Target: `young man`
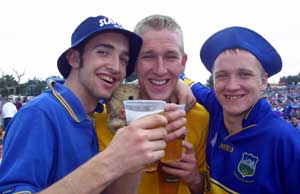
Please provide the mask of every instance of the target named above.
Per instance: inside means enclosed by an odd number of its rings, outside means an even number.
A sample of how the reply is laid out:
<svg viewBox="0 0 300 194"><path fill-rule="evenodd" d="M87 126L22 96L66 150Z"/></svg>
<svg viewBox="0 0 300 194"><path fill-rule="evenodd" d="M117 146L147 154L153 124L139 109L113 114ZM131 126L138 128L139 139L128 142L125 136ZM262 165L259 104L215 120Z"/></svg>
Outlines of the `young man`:
<svg viewBox="0 0 300 194"><path fill-rule="evenodd" d="M171 97L175 90L179 77L180 73L184 72L187 56L184 50L183 35L181 28L174 19L163 15L152 15L145 18L138 23L135 28L135 32L141 36L143 40L143 45L137 62L135 71L137 75L140 89L140 99L163 100L167 102L171 102ZM167 165L163 164L162 171L176 177L178 182L172 183L166 187L180 187L175 194L202 193L204 188L204 178L203 174L205 171L205 149L208 127L208 122L209 116L206 110L200 104L196 104L188 111L186 116L187 122L186 124L187 132L183 146L185 151L182 155L182 159L178 162L171 163ZM159 194L159 175L157 171L153 173L143 173L139 189L139 194ZM109 141L114 136L107 126L100 126L97 130L100 146L104 148L109 145ZM97 116L96 122L102 123L107 118L101 114Z"/></svg>
<svg viewBox="0 0 300 194"><path fill-rule="evenodd" d="M281 57L268 41L253 30L242 27L229 27L217 32L207 39L200 51L201 59L206 68L212 73L214 82L214 90L203 86L199 83L190 83L196 99L206 107L210 114L210 124L206 152L210 175L211 193L298 193L300 181L300 148L299 133L289 124L274 114L270 105L261 94L266 89L268 77L278 73L282 67Z"/></svg>
<svg viewBox="0 0 300 194"><path fill-rule="evenodd" d="M164 116L156 115L143 118L119 130L106 150L99 154L97 137L94 128L94 123L90 116L93 112L99 100L109 98L114 90L127 75L131 74L142 44L142 39L134 33L126 30L120 25L111 19L104 16L88 17L79 25L72 35L72 46L61 55L58 60L58 69L65 79L65 83L53 82L49 84L50 89L32 100L16 114L7 130L4 142L4 150L2 162L0 169L0 193L35 193L41 191L41 193L79 193L99 193L105 190L105 193L134 193L138 182L138 171L147 165L163 157L165 145L164 137L167 132L165 128L155 126L167 126L167 120ZM181 114L175 111L171 119L175 119ZM184 122L171 125L179 128ZM166 109L175 110L175 106L170 105Z"/></svg>

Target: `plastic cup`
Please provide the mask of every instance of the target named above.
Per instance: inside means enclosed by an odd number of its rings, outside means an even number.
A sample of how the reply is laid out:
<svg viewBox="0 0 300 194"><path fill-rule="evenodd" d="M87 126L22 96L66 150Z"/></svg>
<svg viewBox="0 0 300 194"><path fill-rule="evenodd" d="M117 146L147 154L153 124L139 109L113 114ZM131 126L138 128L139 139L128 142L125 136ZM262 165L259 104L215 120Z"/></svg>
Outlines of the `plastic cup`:
<svg viewBox="0 0 300 194"><path fill-rule="evenodd" d="M124 102L123 100L124 106L126 119L127 125L131 122L146 116L154 114L163 114L166 103L165 101L157 100L125 100ZM144 169L144 171L149 172L153 172L157 170L158 162L158 161L148 166Z"/></svg>
<svg viewBox="0 0 300 194"><path fill-rule="evenodd" d="M175 140L168 142L165 149L165 156L159 160L163 163L169 163L176 162L181 160L182 152L182 139L175 139ZM182 104L178 105L177 109L184 110L185 110L185 104Z"/></svg>

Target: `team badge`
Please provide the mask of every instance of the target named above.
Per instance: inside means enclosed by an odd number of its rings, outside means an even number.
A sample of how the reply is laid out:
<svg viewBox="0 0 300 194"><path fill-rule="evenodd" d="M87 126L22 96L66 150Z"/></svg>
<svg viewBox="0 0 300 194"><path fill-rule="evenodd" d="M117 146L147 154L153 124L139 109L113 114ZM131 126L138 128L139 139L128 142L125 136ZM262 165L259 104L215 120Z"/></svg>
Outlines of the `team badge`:
<svg viewBox="0 0 300 194"><path fill-rule="evenodd" d="M255 172L257 163L258 163L258 157L252 154L250 154L246 152L244 152L242 158L239 163L238 166L238 171L242 176L243 178L253 176Z"/></svg>

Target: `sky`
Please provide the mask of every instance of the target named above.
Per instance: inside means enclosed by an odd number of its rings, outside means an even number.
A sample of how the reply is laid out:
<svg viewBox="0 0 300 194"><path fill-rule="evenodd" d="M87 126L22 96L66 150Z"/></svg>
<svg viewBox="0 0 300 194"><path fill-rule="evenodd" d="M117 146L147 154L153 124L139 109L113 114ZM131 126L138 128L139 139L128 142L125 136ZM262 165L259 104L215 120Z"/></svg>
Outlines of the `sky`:
<svg viewBox="0 0 300 194"><path fill-rule="evenodd" d="M300 71L300 48L300 12L296 0L193 0L189 1L175 0L111 0L107 1L99 0L25 0L1 0L0 5L0 73L15 75L14 70L20 74L24 73L21 83L33 78L44 79L50 76L60 75L57 69L56 62L61 53L70 47L72 33L79 23L90 16L104 15L109 17L121 24L127 29L132 30L138 21L151 14L161 14L168 15L174 18L182 28L184 34L185 50L188 55L188 59L185 71L186 75L195 80L205 84L210 74L201 63L199 55L201 46L210 35L226 27L233 26L242 26L250 28L264 36L275 48L281 55L283 62L283 67L280 73L269 78L270 83L278 82L280 77L291 75L297 75Z"/></svg>

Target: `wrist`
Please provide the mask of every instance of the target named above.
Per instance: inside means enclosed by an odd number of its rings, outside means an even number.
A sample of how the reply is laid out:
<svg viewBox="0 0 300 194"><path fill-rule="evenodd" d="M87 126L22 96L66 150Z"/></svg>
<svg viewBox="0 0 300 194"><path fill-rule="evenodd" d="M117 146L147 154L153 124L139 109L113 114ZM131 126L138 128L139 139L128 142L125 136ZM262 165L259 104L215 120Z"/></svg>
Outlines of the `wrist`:
<svg viewBox="0 0 300 194"><path fill-rule="evenodd" d="M202 174L198 173L196 174L198 175L193 176L194 178L188 183L187 184L191 193L192 194L199 194L204 192L204 178Z"/></svg>

